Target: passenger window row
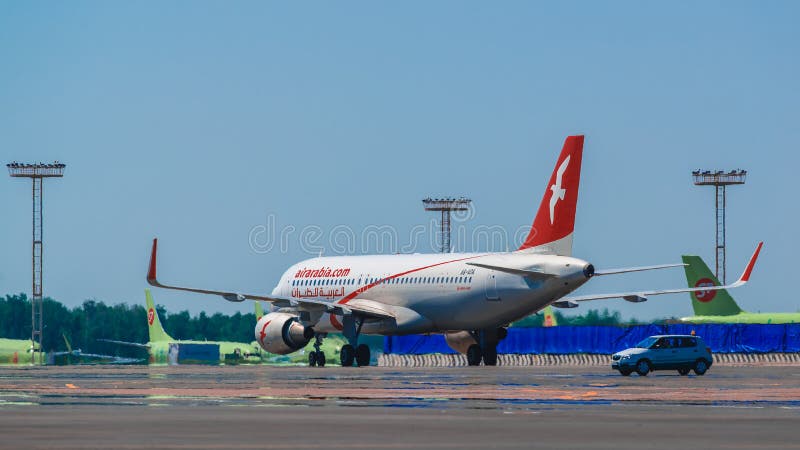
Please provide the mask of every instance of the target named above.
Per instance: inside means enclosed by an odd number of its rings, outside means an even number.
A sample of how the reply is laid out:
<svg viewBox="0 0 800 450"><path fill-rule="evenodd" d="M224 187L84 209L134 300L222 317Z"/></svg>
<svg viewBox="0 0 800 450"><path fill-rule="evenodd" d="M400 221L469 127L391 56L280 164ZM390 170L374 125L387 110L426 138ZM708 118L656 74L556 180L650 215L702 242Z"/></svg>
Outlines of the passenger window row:
<svg viewBox="0 0 800 450"><path fill-rule="evenodd" d="M463 284L472 282L472 277L461 276L459 277L410 277L388 278L369 278L363 279L364 283L368 285L377 283L378 284ZM290 281L292 286L322 286L335 285L339 286L356 284L356 278L349 278L347 279L298 279ZM357 284L362 284L362 278L359 278Z"/></svg>

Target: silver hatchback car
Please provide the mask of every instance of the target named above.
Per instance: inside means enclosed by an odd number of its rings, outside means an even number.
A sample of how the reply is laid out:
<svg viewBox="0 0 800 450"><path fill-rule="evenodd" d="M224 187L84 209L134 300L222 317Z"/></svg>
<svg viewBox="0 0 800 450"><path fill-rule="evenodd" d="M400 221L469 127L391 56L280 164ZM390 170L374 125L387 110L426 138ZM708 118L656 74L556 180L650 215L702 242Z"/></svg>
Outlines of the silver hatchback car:
<svg viewBox="0 0 800 450"><path fill-rule="evenodd" d="M662 335L648 337L640 342L634 347L619 352L612 355L612 369L617 370L625 377L635 371L641 376L645 376L653 370L677 370L680 375L687 375L692 369L698 375L704 375L713 363L711 350L700 337L689 335Z"/></svg>

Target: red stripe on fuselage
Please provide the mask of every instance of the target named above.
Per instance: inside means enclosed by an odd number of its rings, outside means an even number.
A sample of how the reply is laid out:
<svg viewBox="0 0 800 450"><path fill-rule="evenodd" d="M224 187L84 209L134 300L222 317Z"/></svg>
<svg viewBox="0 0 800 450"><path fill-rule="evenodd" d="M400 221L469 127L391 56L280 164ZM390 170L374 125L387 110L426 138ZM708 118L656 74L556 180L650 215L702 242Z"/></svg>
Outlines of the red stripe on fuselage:
<svg viewBox="0 0 800 450"><path fill-rule="evenodd" d="M340 304L345 304L356 297L360 294L390 279L398 278L409 274L430 268L461 261L477 258L486 255L477 255L468 257L451 260L416 268L383 278L378 278L378 281L372 283L364 286L354 291L335 303ZM337 329L342 331L343 327L334 314L330 314L330 321L332 326Z"/></svg>
<svg viewBox="0 0 800 450"><path fill-rule="evenodd" d="M398 278L406 275L426 269L452 263L476 258L481 257L486 255L478 255L469 257L452 260L434 264L418 268L413 269L383 278L379 278L377 281L358 289L337 302L339 304L345 304L360 294L368 290L386 280Z"/></svg>

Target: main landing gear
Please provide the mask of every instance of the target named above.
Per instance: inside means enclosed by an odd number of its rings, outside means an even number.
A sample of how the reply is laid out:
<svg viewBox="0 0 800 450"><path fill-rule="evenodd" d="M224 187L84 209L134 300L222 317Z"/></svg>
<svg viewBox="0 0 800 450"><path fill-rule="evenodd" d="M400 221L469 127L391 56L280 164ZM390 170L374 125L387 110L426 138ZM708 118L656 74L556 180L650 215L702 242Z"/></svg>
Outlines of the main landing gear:
<svg viewBox="0 0 800 450"><path fill-rule="evenodd" d="M326 363L326 358L324 352L320 349L323 339L327 335L324 333L315 333L314 337L315 341L313 345L315 350L309 353L308 358L309 362L309 366L313 367L315 366L324 367Z"/></svg>
<svg viewBox="0 0 800 450"><path fill-rule="evenodd" d="M340 355L341 365L344 367L350 367L356 364L360 367L370 365L370 350L368 346L364 344L358 344L358 338L365 319L356 317L351 314L343 316L343 335L348 339L348 343L341 348Z"/></svg>
<svg viewBox="0 0 800 450"><path fill-rule="evenodd" d="M485 366L497 366L497 344L507 336L507 328L497 328L495 329L484 329L471 332L471 334L477 343L470 346L467 350L467 357L468 365L473 366L479 366L482 360Z"/></svg>

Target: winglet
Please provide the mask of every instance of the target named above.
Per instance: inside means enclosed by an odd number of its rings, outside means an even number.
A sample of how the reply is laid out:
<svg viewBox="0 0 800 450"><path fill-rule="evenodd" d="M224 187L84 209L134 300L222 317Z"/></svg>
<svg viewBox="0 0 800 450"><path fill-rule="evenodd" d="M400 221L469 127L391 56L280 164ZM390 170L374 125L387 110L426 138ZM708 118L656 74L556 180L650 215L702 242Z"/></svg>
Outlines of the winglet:
<svg viewBox="0 0 800 450"><path fill-rule="evenodd" d="M758 245L743 273L739 279L737 283L741 283L742 284L748 282L753 269L759 254L763 245L763 241L758 243Z"/></svg>
<svg viewBox="0 0 800 450"><path fill-rule="evenodd" d="M153 241L151 254L148 272L147 277L147 282L154 286L158 285L156 277L156 266L157 244L157 238L154 238Z"/></svg>

